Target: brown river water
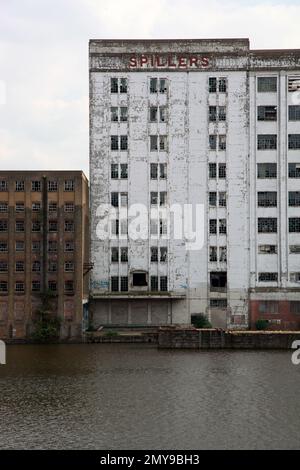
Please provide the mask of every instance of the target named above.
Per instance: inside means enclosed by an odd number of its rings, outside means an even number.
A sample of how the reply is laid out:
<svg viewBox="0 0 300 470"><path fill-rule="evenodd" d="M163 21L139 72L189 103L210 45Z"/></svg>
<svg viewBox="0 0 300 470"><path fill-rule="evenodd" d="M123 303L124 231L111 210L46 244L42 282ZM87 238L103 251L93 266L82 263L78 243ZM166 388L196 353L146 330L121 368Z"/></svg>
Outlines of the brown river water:
<svg viewBox="0 0 300 470"><path fill-rule="evenodd" d="M290 351L179 351L159 350L150 345L81 345L16 345L7 347L7 365L0 365L0 449L183 449L300 449L300 367L292 364Z"/></svg>

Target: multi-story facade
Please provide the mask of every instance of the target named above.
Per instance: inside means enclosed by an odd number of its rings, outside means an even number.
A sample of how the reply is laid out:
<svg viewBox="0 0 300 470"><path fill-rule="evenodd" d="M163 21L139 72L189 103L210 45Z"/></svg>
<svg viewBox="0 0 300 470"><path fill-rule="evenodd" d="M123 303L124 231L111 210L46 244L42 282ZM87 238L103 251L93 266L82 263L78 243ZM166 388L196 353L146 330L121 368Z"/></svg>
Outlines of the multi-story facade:
<svg viewBox="0 0 300 470"><path fill-rule="evenodd" d="M283 327L297 327L300 310L300 216L299 205L300 183L300 50L250 51L248 39L213 40L91 40L89 45L90 89L90 160L91 224L91 260L95 262L90 285L91 301L90 308L95 326L102 324L155 324L173 323L190 324L192 315L206 313L215 327L246 327L260 318L266 318ZM199 216L193 219L200 242L197 246L184 230L179 237L173 207L180 207L186 221L185 207L190 207ZM132 208L140 203L147 211L144 236L131 236ZM110 235L106 237L102 226L111 207L115 211L113 219L109 221Z"/></svg>
<svg viewBox="0 0 300 470"><path fill-rule="evenodd" d="M88 182L82 171L0 171L0 339L13 338L18 339L29 338L34 329L34 321L42 304L43 295L50 293L53 313L61 319L61 338L81 338L83 312L84 306L88 299L88 276L84 276L85 266L89 258L89 201Z"/></svg>

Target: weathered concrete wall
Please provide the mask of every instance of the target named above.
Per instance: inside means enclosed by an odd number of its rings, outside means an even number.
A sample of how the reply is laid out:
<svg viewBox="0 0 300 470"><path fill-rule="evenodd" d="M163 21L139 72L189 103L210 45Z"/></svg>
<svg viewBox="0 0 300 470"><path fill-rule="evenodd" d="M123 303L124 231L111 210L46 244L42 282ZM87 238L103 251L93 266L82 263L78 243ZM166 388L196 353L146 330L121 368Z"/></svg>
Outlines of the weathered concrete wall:
<svg viewBox="0 0 300 470"><path fill-rule="evenodd" d="M295 333L281 332L250 332L213 330L187 329L165 329L161 328L158 334L158 347L164 349L164 348L175 349L218 349L222 348L235 349L290 349L293 341L300 339L300 332Z"/></svg>

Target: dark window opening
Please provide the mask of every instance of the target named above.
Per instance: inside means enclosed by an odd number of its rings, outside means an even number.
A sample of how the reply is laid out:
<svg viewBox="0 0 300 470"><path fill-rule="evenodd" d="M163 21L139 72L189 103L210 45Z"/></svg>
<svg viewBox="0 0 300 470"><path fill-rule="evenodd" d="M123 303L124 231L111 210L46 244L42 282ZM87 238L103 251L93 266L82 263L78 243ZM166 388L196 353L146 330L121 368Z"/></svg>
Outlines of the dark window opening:
<svg viewBox="0 0 300 470"><path fill-rule="evenodd" d="M147 280L146 273L133 273L133 286L147 286Z"/></svg>

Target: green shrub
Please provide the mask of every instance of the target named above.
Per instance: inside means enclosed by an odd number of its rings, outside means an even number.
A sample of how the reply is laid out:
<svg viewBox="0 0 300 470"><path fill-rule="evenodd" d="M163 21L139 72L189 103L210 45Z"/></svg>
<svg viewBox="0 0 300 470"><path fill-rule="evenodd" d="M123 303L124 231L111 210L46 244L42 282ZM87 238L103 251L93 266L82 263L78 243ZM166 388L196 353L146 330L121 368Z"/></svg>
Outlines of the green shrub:
<svg viewBox="0 0 300 470"><path fill-rule="evenodd" d="M196 315L192 315L191 320L192 325L196 327L197 328L212 328L212 326L208 319L206 315L202 314L194 314Z"/></svg>
<svg viewBox="0 0 300 470"><path fill-rule="evenodd" d="M117 335L120 334L116 331L108 330L110 331L105 332L105 335L111 337L119 336Z"/></svg>
<svg viewBox="0 0 300 470"><path fill-rule="evenodd" d="M255 324L257 330L263 330L267 329L268 325L268 320L262 319L258 319Z"/></svg>

